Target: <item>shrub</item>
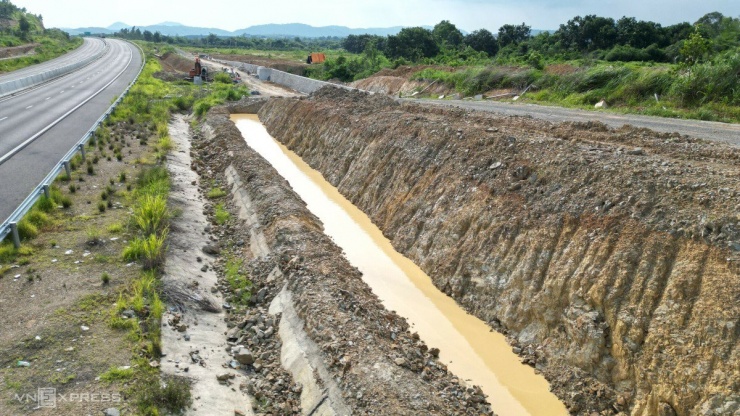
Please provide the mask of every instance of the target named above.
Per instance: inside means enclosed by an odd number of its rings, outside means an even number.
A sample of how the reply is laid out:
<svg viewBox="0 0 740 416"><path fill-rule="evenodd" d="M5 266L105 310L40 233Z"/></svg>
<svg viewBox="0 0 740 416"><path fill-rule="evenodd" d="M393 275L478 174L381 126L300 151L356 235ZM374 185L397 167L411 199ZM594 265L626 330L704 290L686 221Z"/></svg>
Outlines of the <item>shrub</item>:
<svg viewBox="0 0 740 416"><path fill-rule="evenodd" d="M31 210L25 217L26 220L32 224L37 227L42 227L50 223L50 220L48 216L45 212L38 210Z"/></svg>
<svg viewBox="0 0 740 416"><path fill-rule="evenodd" d="M233 84L233 81L229 74L228 74L224 72L218 72L214 77L214 81L218 83L226 84L230 85Z"/></svg>
<svg viewBox="0 0 740 416"><path fill-rule="evenodd" d="M217 223L217 224L222 225L226 223L230 218L230 212L226 211L223 204L218 204L215 209L215 219Z"/></svg>
<svg viewBox="0 0 740 416"><path fill-rule="evenodd" d="M166 199L160 195L156 194L154 195L145 195L140 198L137 205L134 210L133 217L137 228L146 236L156 233L161 230L166 223L167 217L167 210Z"/></svg>
<svg viewBox="0 0 740 416"><path fill-rule="evenodd" d="M25 240L35 238L38 234L38 228L26 218L24 218L18 222L17 227L18 232L20 239Z"/></svg>
<svg viewBox="0 0 740 416"><path fill-rule="evenodd" d="M149 270L156 269L162 265L164 258L164 250L167 233L166 231L159 236L152 234L147 237L137 237L129 243L129 244L124 250L123 255L124 261L141 261L144 269Z"/></svg>
<svg viewBox="0 0 740 416"><path fill-rule="evenodd" d="M40 211L47 212L47 213L52 211L53 210L55 206L54 202L51 198L47 197L43 194L36 203L35 208Z"/></svg>
<svg viewBox="0 0 740 416"><path fill-rule="evenodd" d="M207 197L210 199L215 199L220 198L228 194L223 190L219 188L213 188L208 192Z"/></svg>

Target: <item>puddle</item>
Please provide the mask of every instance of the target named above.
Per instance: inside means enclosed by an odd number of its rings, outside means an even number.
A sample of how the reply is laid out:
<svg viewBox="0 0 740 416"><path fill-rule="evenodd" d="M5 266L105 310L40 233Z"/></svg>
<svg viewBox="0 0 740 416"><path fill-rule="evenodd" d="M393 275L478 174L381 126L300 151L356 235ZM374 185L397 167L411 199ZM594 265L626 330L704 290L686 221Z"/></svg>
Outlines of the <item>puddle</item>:
<svg viewBox="0 0 740 416"><path fill-rule="evenodd" d="M316 171L311 168L296 155L271 137L255 115L233 115L232 119L241 132L248 145L259 153L286 179L294 190L307 204L309 210L323 222L326 233L343 249L348 260L363 273L363 278L387 308L406 318L411 326L429 346L440 348L440 360L457 376L481 387L488 396L494 411L501 416L520 415L568 415L566 408L549 390L549 384L530 367L522 364L506 342L504 336L491 330L484 322L466 312L433 285L430 278L415 264L397 252L367 216L344 197Z"/></svg>

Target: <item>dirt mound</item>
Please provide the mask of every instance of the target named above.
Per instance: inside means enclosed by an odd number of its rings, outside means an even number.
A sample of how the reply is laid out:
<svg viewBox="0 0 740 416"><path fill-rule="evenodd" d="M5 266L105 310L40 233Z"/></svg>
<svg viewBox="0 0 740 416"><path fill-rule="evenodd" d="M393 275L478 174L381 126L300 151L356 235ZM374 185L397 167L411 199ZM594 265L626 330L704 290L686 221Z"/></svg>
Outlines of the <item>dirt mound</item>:
<svg viewBox="0 0 740 416"><path fill-rule="evenodd" d="M168 52L158 59L162 65L163 71L178 74L188 74L190 70L194 67L194 62L191 61L176 53Z"/></svg>
<svg viewBox="0 0 740 416"><path fill-rule="evenodd" d="M635 415L731 414L738 409L738 317L740 313L740 149L683 136L627 127L613 130L600 123L551 123L526 117L508 117L460 110L393 104L351 93L343 97L323 92L310 100L271 100L259 113L270 133L322 173L349 199L369 215L399 251L415 261L439 287L474 314L510 336L513 347L550 379L556 392L575 414L630 412Z"/></svg>

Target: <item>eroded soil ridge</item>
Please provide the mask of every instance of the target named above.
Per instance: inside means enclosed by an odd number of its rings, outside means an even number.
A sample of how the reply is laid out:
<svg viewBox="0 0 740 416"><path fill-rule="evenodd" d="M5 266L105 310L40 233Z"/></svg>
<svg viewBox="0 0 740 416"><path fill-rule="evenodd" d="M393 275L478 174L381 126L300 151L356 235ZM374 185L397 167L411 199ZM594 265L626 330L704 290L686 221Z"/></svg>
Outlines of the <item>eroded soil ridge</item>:
<svg viewBox="0 0 740 416"><path fill-rule="evenodd" d="M614 131L600 124L555 124L524 117L510 117L399 104L385 97L324 89L307 99L271 99L258 113L270 133L299 155L373 219L399 251L419 264L438 286L474 314L510 336L515 350L544 373L574 414L626 412L637 415L731 414L738 410L740 286L740 150L679 135L625 127ZM319 263L330 270L338 265L311 258L313 249L288 242L298 222L275 230L273 239L283 252ZM265 212L295 209L274 192L260 198L275 201ZM316 283L343 304L349 299L319 278ZM258 192L267 192L277 185L247 181ZM295 287L297 299L314 296L302 285ZM308 325L324 326L313 313L306 317ZM251 170L244 163L260 164L245 157L239 162L245 172Z"/></svg>

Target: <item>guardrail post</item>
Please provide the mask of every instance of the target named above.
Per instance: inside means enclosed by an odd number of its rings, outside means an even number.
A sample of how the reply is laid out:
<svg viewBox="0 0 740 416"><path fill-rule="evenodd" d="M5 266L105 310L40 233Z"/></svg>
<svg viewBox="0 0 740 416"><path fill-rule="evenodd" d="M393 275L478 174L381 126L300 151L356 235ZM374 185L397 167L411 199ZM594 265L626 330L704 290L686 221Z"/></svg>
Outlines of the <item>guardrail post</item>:
<svg viewBox="0 0 740 416"><path fill-rule="evenodd" d="M13 236L13 241L15 248L20 248L21 244L19 235L17 227L17 223L13 222L10 223L11 232Z"/></svg>
<svg viewBox="0 0 740 416"><path fill-rule="evenodd" d="M46 198L50 198L50 189L49 185L44 184L42 188L43 188L44 196L45 194Z"/></svg>
<svg viewBox="0 0 740 416"><path fill-rule="evenodd" d="M64 161L63 164L67 177L71 179L71 173L70 162L68 161Z"/></svg>
<svg viewBox="0 0 740 416"><path fill-rule="evenodd" d="M86 153L85 149L84 144L79 144L78 147L80 151L82 158L83 161L87 160L86 159Z"/></svg>

